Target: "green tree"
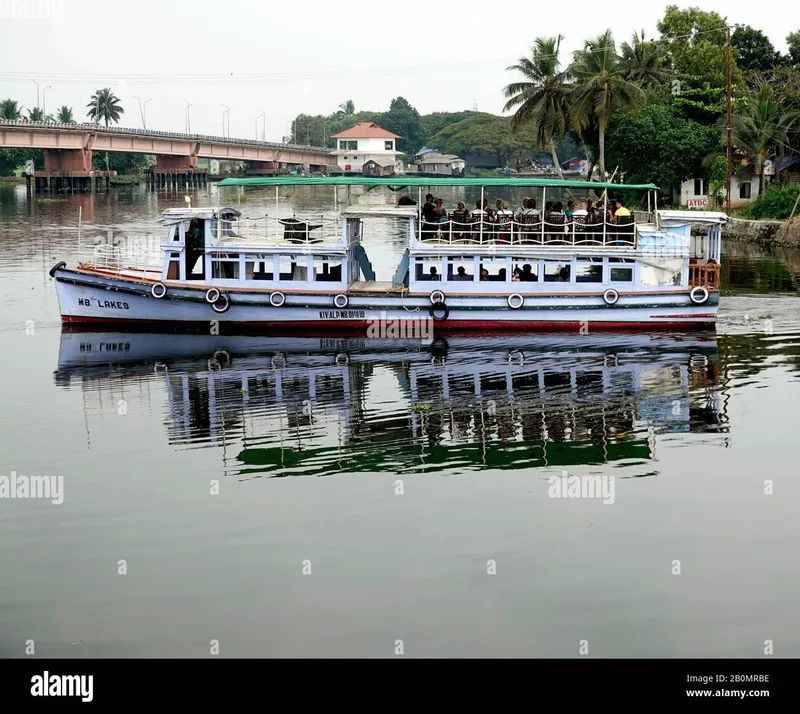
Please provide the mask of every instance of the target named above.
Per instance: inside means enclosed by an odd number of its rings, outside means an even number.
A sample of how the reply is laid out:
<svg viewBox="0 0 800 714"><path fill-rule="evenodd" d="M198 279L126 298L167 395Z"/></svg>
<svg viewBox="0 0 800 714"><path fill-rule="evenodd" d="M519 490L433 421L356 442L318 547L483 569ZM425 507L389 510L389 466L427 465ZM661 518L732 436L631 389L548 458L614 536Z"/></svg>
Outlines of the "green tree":
<svg viewBox="0 0 800 714"><path fill-rule="evenodd" d="M439 148L430 144L432 137L447 126L460 121L470 116L474 112L468 111L463 111L459 112L436 112L420 116L420 131L423 145L429 148Z"/></svg>
<svg viewBox="0 0 800 714"><path fill-rule="evenodd" d="M23 167L27 161L33 160L36 166L43 167L43 150L39 149L0 149L0 176L10 176L17 170Z"/></svg>
<svg viewBox="0 0 800 714"><path fill-rule="evenodd" d="M629 81L636 83L644 89L653 89L664 85L671 79L672 73L668 66L668 61L663 46L658 42L646 39L644 29L639 33L634 33L631 43L623 42L620 48L621 52L619 64L623 77Z"/></svg>
<svg viewBox="0 0 800 714"><path fill-rule="evenodd" d="M530 126L535 135L535 146L541 149L550 148L554 167L563 181L563 173L557 156L556 143L565 135L569 114L569 90L566 72L561 69L559 50L563 36L536 38L529 57L521 57L516 64L506 69L522 74L523 81L514 82L504 87L503 94L508 99L503 111L515 110L511 123L512 131L518 131L521 127Z"/></svg>
<svg viewBox="0 0 800 714"><path fill-rule="evenodd" d="M75 123L73 115L73 111L69 106L64 105L58 110L57 117L57 121L63 123Z"/></svg>
<svg viewBox="0 0 800 714"><path fill-rule="evenodd" d="M776 98L771 86L766 82L749 92L747 99L732 116L732 141L737 148L746 153L759 177L759 194L764 191L763 161L776 154L778 165L782 159L788 133L800 117L800 111L794 107L789 108ZM719 126L724 129L721 121Z"/></svg>
<svg viewBox="0 0 800 714"><path fill-rule="evenodd" d="M786 38L788 49L789 58L792 64L796 66L800 66L800 30L798 30L789 34Z"/></svg>
<svg viewBox="0 0 800 714"><path fill-rule="evenodd" d="M33 122L42 122L46 120L45 117L44 112L42 108L37 107L29 110L28 115L29 120Z"/></svg>
<svg viewBox="0 0 800 714"><path fill-rule="evenodd" d="M0 102L0 119L9 120L18 120L22 118L22 107L17 101L10 99L6 99L1 101Z"/></svg>
<svg viewBox="0 0 800 714"><path fill-rule="evenodd" d="M575 85L570 95L570 114L572 124L579 132L589 127L593 119L597 121L598 135L598 163L601 181L606 181L605 148L605 136L615 112L635 114L646 99L644 91L636 84L626 79L623 74L611 31L607 30L594 40L586 41L584 49L577 54L569 72Z"/></svg>
<svg viewBox="0 0 800 714"><path fill-rule="evenodd" d="M731 46L737 50L737 65L743 70L767 70L780 62L781 56L764 33L748 25L737 25L731 37Z"/></svg>
<svg viewBox="0 0 800 714"><path fill-rule="evenodd" d="M125 175L144 174L154 165L156 160L154 156L142 154L111 152L106 165L106 170L117 171L118 174ZM93 165L98 169L102 169L100 156L96 154L93 157ZM105 163L105 155L101 162Z"/></svg>
<svg viewBox="0 0 800 714"><path fill-rule="evenodd" d="M785 107L800 107L800 71L789 66L781 65L766 71L752 71L747 74L747 82L752 91L765 83L769 85L777 102ZM800 154L800 130L795 127L787 134L785 150L785 154ZM775 182L780 181L780 164L776 163Z"/></svg>
<svg viewBox="0 0 800 714"><path fill-rule="evenodd" d="M676 188L687 178L707 175L702 163L707 155L717 150L720 145L719 132L714 128L687 119L666 105L649 105L643 108L636 119L629 115L617 116L608 134L606 144L609 163L617 166L625 174L627 182L636 183L652 182L663 188Z"/></svg>
<svg viewBox="0 0 800 714"><path fill-rule="evenodd" d="M664 16L657 26L675 71L682 74L701 78L713 87L725 87L727 82L726 55L726 33L727 19L715 12L707 12L696 7L681 9L675 5L671 5L666 8ZM741 83L741 72L735 64L732 68L732 84ZM736 60L736 50L732 49L732 61Z"/></svg>
<svg viewBox="0 0 800 714"><path fill-rule="evenodd" d="M342 115L349 116L355 114L355 107L354 103L350 98L347 101L339 105L339 109Z"/></svg>
<svg viewBox="0 0 800 714"><path fill-rule="evenodd" d="M98 124L102 120L107 127L111 122L118 123L124 111L118 98L112 93L110 88L96 90L87 106L88 111L87 114L90 119Z"/></svg>
<svg viewBox="0 0 800 714"><path fill-rule="evenodd" d="M321 115L311 115L301 114L296 117L291 126L291 134L290 143L303 145L322 146L329 146L329 139L332 132L329 120Z"/></svg>
<svg viewBox="0 0 800 714"><path fill-rule="evenodd" d="M87 116L98 124L102 119L107 127L110 122L118 123L124 110L121 106L118 98L112 93L110 88L104 88L95 91L87 107L88 111ZM107 151L105 155L106 170L110 171L109 155Z"/></svg>
<svg viewBox="0 0 800 714"><path fill-rule="evenodd" d="M404 97L397 97L391 101L388 112L382 115L379 122L381 127L402 137L396 144L399 151L403 151L408 155L412 155L423 146L423 138L421 134L421 122L419 113Z"/></svg>

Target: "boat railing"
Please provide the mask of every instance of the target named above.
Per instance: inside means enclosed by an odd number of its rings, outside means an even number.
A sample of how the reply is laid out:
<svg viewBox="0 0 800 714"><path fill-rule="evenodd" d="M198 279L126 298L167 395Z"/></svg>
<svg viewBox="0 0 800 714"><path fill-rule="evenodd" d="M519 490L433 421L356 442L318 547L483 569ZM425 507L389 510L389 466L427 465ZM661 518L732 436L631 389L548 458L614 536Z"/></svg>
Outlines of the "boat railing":
<svg viewBox="0 0 800 714"><path fill-rule="evenodd" d="M160 272L163 260L163 253L159 254L153 251L151 246L146 243L121 242L117 245L105 243L95 245L91 254L91 258L83 258L79 263L79 267L99 269L118 275L125 271L149 271ZM87 255L81 251L80 255Z"/></svg>
<svg viewBox="0 0 800 714"><path fill-rule="evenodd" d="M570 220L563 214L551 214L544 220L537 216L496 216L491 219L485 218L453 217L436 222L418 221L417 240L424 244L480 245L507 246L580 247L626 247L633 248L637 247L638 229L633 216L627 218L626 222L611 223L604 221L588 223L585 216L576 216Z"/></svg>
<svg viewBox="0 0 800 714"><path fill-rule="evenodd" d="M340 246L345 244L341 219L318 214L304 216L278 217L268 215L254 218L242 217L232 220L223 220L212 225L212 240L217 241L222 245L231 244L248 243L271 246L298 245L309 245Z"/></svg>
<svg viewBox="0 0 800 714"><path fill-rule="evenodd" d="M712 261L705 263L689 262L689 287L703 287L717 291L720 287L720 264Z"/></svg>

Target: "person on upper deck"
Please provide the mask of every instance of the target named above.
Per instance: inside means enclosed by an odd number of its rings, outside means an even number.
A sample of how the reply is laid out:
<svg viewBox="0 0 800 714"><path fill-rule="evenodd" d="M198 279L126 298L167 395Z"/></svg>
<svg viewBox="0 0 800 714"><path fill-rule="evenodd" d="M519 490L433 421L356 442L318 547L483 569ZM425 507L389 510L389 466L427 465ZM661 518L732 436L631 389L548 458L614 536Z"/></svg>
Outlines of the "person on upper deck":
<svg viewBox="0 0 800 714"><path fill-rule="evenodd" d="M618 217L631 216L630 211L624 206L624 202L621 198L616 200L616 208L614 214L613 222L618 222Z"/></svg>
<svg viewBox="0 0 800 714"><path fill-rule="evenodd" d="M567 208L563 211L567 217L571 219L573 217L575 210L575 202L571 200L567 203Z"/></svg>
<svg viewBox="0 0 800 714"><path fill-rule="evenodd" d="M436 212L436 208L434 202L434 198L432 194L428 193L425 197L425 202L421 208L421 219L423 223L422 228L423 235L427 238L437 230L431 225L439 222L439 217Z"/></svg>

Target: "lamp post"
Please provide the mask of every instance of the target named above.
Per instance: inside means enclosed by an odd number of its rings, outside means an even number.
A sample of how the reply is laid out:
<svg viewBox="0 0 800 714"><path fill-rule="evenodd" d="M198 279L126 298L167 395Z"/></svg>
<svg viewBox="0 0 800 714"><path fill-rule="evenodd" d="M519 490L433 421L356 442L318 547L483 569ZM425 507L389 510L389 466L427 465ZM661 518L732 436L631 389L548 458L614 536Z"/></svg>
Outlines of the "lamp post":
<svg viewBox="0 0 800 714"><path fill-rule="evenodd" d="M143 105L140 98L135 96L139 104L142 121L143 125L143 129L146 129L146 105L151 99L146 100Z"/></svg>
<svg viewBox="0 0 800 714"><path fill-rule="evenodd" d="M42 111L43 119L46 120L46 90L52 88L49 84L42 91Z"/></svg>
<svg viewBox="0 0 800 714"><path fill-rule="evenodd" d="M258 125L259 119L264 119L264 125L265 123L265 112L263 111L256 117L255 124L255 137L257 141L258 139ZM264 139L264 135L262 131L262 142Z"/></svg>
<svg viewBox="0 0 800 714"><path fill-rule="evenodd" d="M291 120L286 123L286 142L284 143L291 143L291 139L290 126L292 122Z"/></svg>
<svg viewBox="0 0 800 714"><path fill-rule="evenodd" d="M228 131L227 136L229 137L230 133L229 124L229 115L230 109L227 105L221 104L221 105L226 111L223 112L223 137L226 137L226 131L225 127L226 117L226 113L228 116Z"/></svg>
<svg viewBox="0 0 800 714"><path fill-rule="evenodd" d="M186 124L186 133L189 134L191 133L190 120L190 108L192 105L187 100L183 100L186 104L185 116Z"/></svg>
<svg viewBox="0 0 800 714"><path fill-rule="evenodd" d="M36 107L39 108L40 106L40 93L39 89L40 85L39 84L35 79L30 79L36 84L37 88L37 100Z"/></svg>

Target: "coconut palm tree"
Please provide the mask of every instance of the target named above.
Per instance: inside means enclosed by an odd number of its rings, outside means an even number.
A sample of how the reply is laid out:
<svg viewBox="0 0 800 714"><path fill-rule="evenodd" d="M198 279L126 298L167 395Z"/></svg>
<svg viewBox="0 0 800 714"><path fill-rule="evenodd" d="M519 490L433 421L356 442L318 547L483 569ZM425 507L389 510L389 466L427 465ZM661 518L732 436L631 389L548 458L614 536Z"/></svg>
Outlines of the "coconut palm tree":
<svg viewBox="0 0 800 714"><path fill-rule="evenodd" d="M556 151L556 142L564 136L567 127L569 114L567 76L560 66L559 49L563 36L543 37L535 40L530 57L521 57L516 64L509 66L506 70L520 72L524 81L514 82L504 87L503 94L508 100L504 107L504 111L516 110L512 116L512 132L524 126L529 124L535 132L537 148L551 150L552 159L559 176L563 181L563 175Z"/></svg>
<svg viewBox="0 0 800 714"><path fill-rule="evenodd" d="M119 123L120 118L124 111L120 104L120 100L112 93L110 88L104 88L95 91L91 98L90 103L86 105L88 110L87 116L98 124L102 119L107 127L110 122ZM107 151L105 155L106 170L109 171L109 155Z"/></svg>
<svg viewBox="0 0 800 714"><path fill-rule="evenodd" d="M636 83L644 89L652 89L663 85L670 80L672 73L667 64L667 59L662 47L658 42L647 40L643 29L640 33L634 32L631 43L623 42L620 48L621 52L619 65L625 79Z"/></svg>
<svg viewBox="0 0 800 714"><path fill-rule="evenodd" d="M28 115L29 121L38 122L42 122L46 121L43 108L36 107L29 110Z"/></svg>
<svg viewBox="0 0 800 714"><path fill-rule="evenodd" d="M87 114L90 119L97 123L103 120L107 127L110 122L118 123L124 111L120 104L120 100L112 93L110 88L96 90L87 106L88 111Z"/></svg>
<svg viewBox="0 0 800 714"><path fill-rule="evenodd" d="M597 121L599 140L598 162L601 181L606 181L605 152L605 134L616 111L634 112L645 102L645 94L639 85L625 78L615 46L612 32L608 30L595 39L586 41L584 49L577 53L569 71L573 86L570 95L570 119L574 129L580 134L592 125L592 118Z"/></svg>
<svg viewBox="0 0 800 714"><path fill-rule="evenodd" d="M763 82L750 91L745 102L740 102L737 112L732 115L732 142L738 149L746 154L759 178L759 195L764 192L763 162L774 154L777 158L776 163L778 167L782 161L784 149L788 142L788 135L793 125L800 121L800 111L789 107L776 98L770 84ZM721 129L725 128L723 116L718 124Z"/></svg>
<svg viewBox="0 0 800 714"><path fill-rule="evenodd" d="M355 109L354 102L350 99L345 102L339 105L339 114L343 115L348 116L355 114Z"/></svg>
<svg viewBox="0 0 800 714"><path fill-rule="evenodd" d="M0 101L0 118L6 120L18 120L22 118L22 106L18 104L15 100L9 99Z"/></svg>
<svg viewBox="0 0 800 714"><path fill-rule="evenodd" d="M76 123L73 115L73 110L65 105L58 110L57 116L57 120L62 123Z"/></svg>

